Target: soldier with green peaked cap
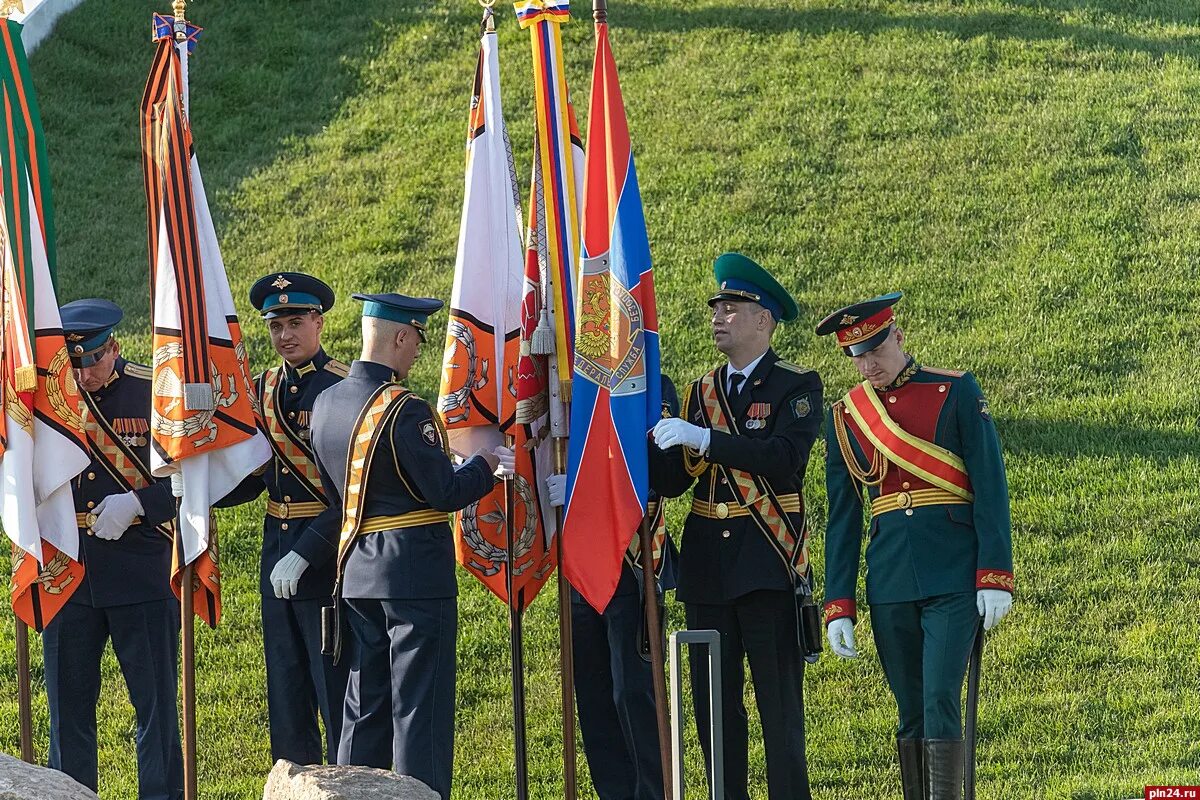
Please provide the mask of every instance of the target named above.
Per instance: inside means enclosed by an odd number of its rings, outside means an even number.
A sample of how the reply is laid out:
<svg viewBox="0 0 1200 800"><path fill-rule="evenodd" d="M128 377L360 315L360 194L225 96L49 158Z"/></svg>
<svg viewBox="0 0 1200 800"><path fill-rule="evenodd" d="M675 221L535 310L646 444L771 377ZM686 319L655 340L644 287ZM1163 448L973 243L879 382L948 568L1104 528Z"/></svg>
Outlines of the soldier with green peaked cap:
<svg viewBox="0 0 1200 800"><path fill-rule="evenodd" d="M837 310L819 324L817 335L833 334L864 380L833 405L826 417L828 520L825 548L826 620L830 648L841 657L855 658L856 589L866 520L867 598L878 655L899 710L897 741L904 800L961 800L965 765L974 754L964 752L960 702L963 680L980 624L988 630L1010 610L1013 581L1009 498L1000 444L986 399L971 373L922 367L904 350L904 334L895 324L894 307L902 295L897 291Z"/></svg>
<svg viewBox="0 0 1200 800"><path fill-rule="evenodd" d="M815 657L821 640L815 612L805 637L800 622L804 609L813 610L802 487L809 455L820 428L822 385L818 373L782 360L769 345L777 324L800 316L796 301L763 267L744 255L726 252L713 265L718 288L710 300L713 343L727 361L690 384L683 397L681 418L664 419L655 426L650 466L652 487L662 496L678 496L695 486L682 540L676 596L685 603L688 628L718 630L721 640L724 795L732 800L748 799L748 718L742 701L745 661L749 661L766 751L768 795L771 800L805 800L811 797L805 754L802 681L807 656ZM707 672L696 668L690 675L698 729L710 726ZM713 763L706 735L700 735L707 762Z"/></svg>

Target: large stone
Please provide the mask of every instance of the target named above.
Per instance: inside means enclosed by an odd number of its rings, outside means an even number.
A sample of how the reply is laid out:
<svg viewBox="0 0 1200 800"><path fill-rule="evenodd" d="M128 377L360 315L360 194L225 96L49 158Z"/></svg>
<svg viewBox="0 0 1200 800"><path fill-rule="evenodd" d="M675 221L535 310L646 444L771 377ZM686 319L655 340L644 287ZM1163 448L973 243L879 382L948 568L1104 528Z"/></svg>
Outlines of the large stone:
<svg viewBox="0 0 1200 800"><path fill-rule="evenodd" d="M368 767L342 766L300 766L282 759L276 763L269 776L264 791L263 800L440 800L439 795L418 779Z"/></svg>
<svg viewBox="0 0 1200 800"><path fill-rule="evenodd" d="M64 773L39 766L29 764L7 755L0 754L0 800L99 800L98 795L75 781Z"/></svg>

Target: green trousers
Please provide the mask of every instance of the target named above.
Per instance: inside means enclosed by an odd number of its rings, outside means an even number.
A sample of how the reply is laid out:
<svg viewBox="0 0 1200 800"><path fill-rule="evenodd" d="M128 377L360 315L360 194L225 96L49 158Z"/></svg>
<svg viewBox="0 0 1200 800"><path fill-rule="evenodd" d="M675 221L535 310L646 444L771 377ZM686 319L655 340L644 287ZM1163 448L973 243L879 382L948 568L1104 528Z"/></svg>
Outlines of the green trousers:
<svg viewBox="0 0 1200 800"><path fill-rule="evenodd" d="M897 704L899 715L898 738L961 739L961 700L962 686L975 633L980 621L974 591L940 596L912 602L873 604L870 608L874 638L885 674Z"/></svg>

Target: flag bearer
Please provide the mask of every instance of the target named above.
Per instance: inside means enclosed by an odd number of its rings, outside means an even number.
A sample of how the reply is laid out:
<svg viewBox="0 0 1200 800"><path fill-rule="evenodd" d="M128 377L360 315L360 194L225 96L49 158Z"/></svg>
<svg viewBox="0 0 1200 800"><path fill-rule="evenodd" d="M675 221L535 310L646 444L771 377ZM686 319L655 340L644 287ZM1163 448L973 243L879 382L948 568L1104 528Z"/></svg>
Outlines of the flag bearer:
<svg viewBox="0 0 1200 800"><path fill-rule="evenodd" d="M347 663L335 665L332 658L321 654L320 626L321 608L332 603L339 514L330 509L309 441L312 409L318 395L347 375L348 365L327 355L321 344L324 316L335 304L334 291L318 278L295 272L281 272L262 277L251 287L249 300L267 324L272 345L284 362L256 377L260 429L271 444L275 457L219 503L226 506L249 502L266 490L268 495L260 567L261 612L267 681L267 694L272 760L286 759L299 764L335 763L348 673ZM324 723L324 742L317 719Z"/></svg>
<svg viewBox="0 0 1200 800"><path fill-rule="evenodd" d="M695 484L691 509L683 531L677 597L685 603L688 628L719 630L721 637L725 796L736 800L748 798L748 721L743 703L744 659L749 661L766 751L768 794L771 800L804 800L811 797L805 755L802 681L806 650L801 644L800 605L811 593L802 482L811 448L819 432L823 385L816 372L784 361L769 346L778 323L795 320L800 312L794 299L767 271L746 256L729 252L717 258L714 268L718 289L710 299L713 342L728 361L692 383L684 395L682 418L662 420L654 427L654 440L661 450L651 462L652 485L663 496L678 496ZM709 728L708 679L704 669L690 671L695 712L701 731ZM701 736L710 765L712 756Z"/></svg>
<svg viewBox="0 0 1200 800"><path fill-rule="evenodd" d="M508 447L478 452L457 469L452 464L440 420L428 403L401 386L425 341L427 317L442 306L441 301L395 294L353 295L363 302L362 357L352 363L347 377L321 394L314 409L312 441L329 498L342 520L337 585L349 628L350 674L337 763L389 769L420 779L446 799L450 794L454 736L457 610L454 545L447 514L477 501L492 490L495 476L511 475L516 457Z"/></svg>
<svg viewBox="0 0 1200 800"><path fill-rule="evenodd" d="M183 774L176 699L177 654L181 611L170 585L174 505L169 481L152 479L148 466L151 413L150 369L125 360L113 331L124 315L118 305L103 299L81 299L59 309L68 350L84 403L81 408L91 463L72 483L80 532L80 561L86 569L82 584L43 632L45 674L50 716L49 764L95 792L98 780L96 712L101 682L101 656L110 639L137 716L136 743L140 800L172 800L183 796Z"/></svg>
<svg viewBox="0 0 1200 800"><path fill-rule="evenodd" d="M826 624L830 646L840 657L855 658L856 593L865 514L869 516L867 548L867 598L878 655L900 711L897 741L904 800L959 800L962 796L965 757L959 706L963 679L979 625L990 630L1010 609L1013 580L1009 500L1000 444L985 397L970 372L935 369L918 364L904 349L905 334L895 324L893 306L902 296L898 291L849 306L829 315L816 329L818 335L833 334L864 380L830 408L826 423L826 480L830 507L826 543Z"/></svg>

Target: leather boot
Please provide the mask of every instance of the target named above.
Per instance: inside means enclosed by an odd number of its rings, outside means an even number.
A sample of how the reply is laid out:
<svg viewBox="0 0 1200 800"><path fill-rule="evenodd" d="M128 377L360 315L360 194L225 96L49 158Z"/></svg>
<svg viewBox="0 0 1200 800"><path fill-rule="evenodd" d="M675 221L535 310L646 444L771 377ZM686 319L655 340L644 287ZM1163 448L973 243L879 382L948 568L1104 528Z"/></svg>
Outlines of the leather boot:
<svg viewBox="0 0 1200 800"><path fill-rule="evenodd" d="M924 788L923 755L922 749L923 740L912 738L897 738L897 746L902 785L902 794L903 800L925 800Z"/></svg>
<svg viewBox="0 0 1200 800"><path fill-rule="evenodd" d="M923 751L925 782L925 800L962 800L965 765L964 754L964 744L963 740L925 739Z"/></svg>

